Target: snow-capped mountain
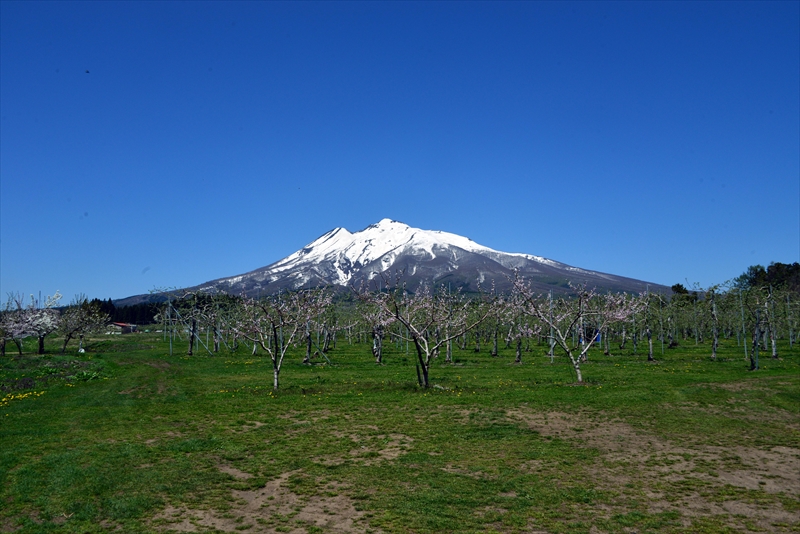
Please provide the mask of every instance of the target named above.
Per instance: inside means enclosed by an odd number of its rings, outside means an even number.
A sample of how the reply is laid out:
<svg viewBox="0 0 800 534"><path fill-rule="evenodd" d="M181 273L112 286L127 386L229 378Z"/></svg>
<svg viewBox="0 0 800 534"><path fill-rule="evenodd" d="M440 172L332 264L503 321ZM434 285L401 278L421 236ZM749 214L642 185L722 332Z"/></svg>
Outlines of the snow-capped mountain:
<svg viewBox="0 0 800 534"><path fill-rule="evenodd" d="M418 229L397 221L385 219L353 234L344 228L335 228L296 252L268 266L240 275L218 279L186 289L190 290L254 296L267 295L280 291L323 286L345 289L350 286L358 288L364 281L378 283L383 272L393 279L399 273L409 289L413 290L420 284L447 284L453 289L460 288L466 292L490 289L493 284L498 291L508 291L515 269L541 291L569 292L569 284L586 284L601 290L635 292L652 291L669 292L669 288L647 282L579 268L534 255L502 252L481 245L465 237L446 232ZM114 303L120 307L159 298L152 295L140 295L119 300Z"/></svg>
<svg viewBox="0 0 800 534"><path fill-rule="evenodd" d="M527 254L501 252L481 245L465 237L446 232L418 229L397 221L385 219L353 234L344 228L335 228L291 255L270 265L241 275L214 280L191 289L210 291L222 291L233 294L266 295L280 290L314 287L322 285L346 287L359 285L388 272L393 278L398 271L411 289L421 283L446 284L468 291L487 289L494 283L498 290L508 289L515 269L543 290L553 289L565 291L569 283L584 283L601 289L619 291L644 291L648 284L641 281L574 267L552 260ZM649 284L652 291L660 286Z"/></svg>

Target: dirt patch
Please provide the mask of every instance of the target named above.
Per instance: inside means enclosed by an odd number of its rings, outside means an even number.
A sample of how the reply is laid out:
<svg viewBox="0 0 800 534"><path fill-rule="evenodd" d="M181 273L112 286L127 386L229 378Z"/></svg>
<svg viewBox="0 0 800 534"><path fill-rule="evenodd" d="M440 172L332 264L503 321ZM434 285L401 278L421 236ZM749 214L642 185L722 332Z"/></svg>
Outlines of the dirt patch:
<svg viewBox="0 0 800 534"><path fill-rule="evenodd" d="M222 472L227 474L239 480L244 480L252 478L253 476L252 474L242 471L234 467L224 464L218 464L216 467Z"/></svg>
<svg viewBox="0 0 800 534"><path fill-rule="evenodd" d="M449 412L450 417L462 424L469 424L471 416L475 413L479 413L477 409L456 409Z"/></svg>
<svg viewBox="0 0 800 534"><path fill-rule="evenodd" d="M148 398L154 393L151 385L142 385L132 388L119 391L118 394L123 395L131 395L136 398ZM168 388L166 382L160 380L156 382L155 389L155 394L159 395L163 395L168 392Z"/></svg>
<svg viewBox="0 0 800 534"><path fill-rule="evenodd" d="M243 425L239 428L233 428L229 429L230 432L235 433L243 433L260 428L260 427L265 426L265 423L258 421L245 421Z"/></svg>
<svg viewBox="0 0 800 534"><path fill-rule="evenodd" d="M164 433L164 437L169 439L182 437L183 435L182 433L174 431L168 431ZM150 438L145 440L144 439L144 443L149 446L154 445L159 442L161 438ZM142 436L137 434L137 438L141 440Z"/></svg>
<svg viewBox="0 0 800 534"><path fill-rule="evenodd" d="M169 506L152 519L152 525L160 531L187 532L201 532L214 529L225 532L269 533L286 532L298 534L320 529L326 532L356 534L371 532L362 512L356 510L351 499L340 492L343 488L334 482L318 489L324 494L311 497L298 495L285 488L288 479L300 471L283 474L263 487L253 491L242 491L232 490L233 503L224 514L216 511Z"/></svg>
<svg viewBox="0 0 800 534"><path fill-rule="evenodd" d="M286 413L277 415L278 418L288 420L296 424L307 424L310 422L316 422L328 419L333 416L332 412L328 410L321 410L309 413L303 413L293 410L291 410ZM308 419L299 419L299 415L303 415ZM344 415L345 419L349 419L348 415Z"/></svg>
<svg viewBox="0 0 800 534"><path fill-rule="evenodd" d="M375 436L379 442L383 442L379 446L377 453L382 460L393 460L404 454L410 449L414 438L401 434L391 434L387 437L382 435ZM365 465L369 465L371 464L365 461Z"/></svg>
<svg viewBox="0 0 800 534"><path fill-rule="evenodd" d="M753 378L749 380L738 381L729 383L709 383L703 384L707 387L719 388L729 391L736 392L740 391L771 390L771 387L775 385L782 386L791 386L792 384L788 382L779 382L776 380L782 380L783 377L776 377L765 377ZM771 381L771 384L766 384Z"/></svg>
<svg viewBox="0 0 800 534"><path fill-rule="evenodd" d="M800 527L800 514L783 508L778 499L768 497L764 494L784 495L796 500L800 495L800 448L776 447L765 449L738 446L726 447L679 444L635 429L619 419L604 418L602 414L592 413L535 412L526 408L508 411L509 418L522 422L541 435L577 442L578 446L596 449L601 456L586 468L601 487L612 488L633 486L642 488L651 512L677 511L685 517L716 515L728 516L732 527L741 524L741 517L767 531L774 531L776 525L791 525L790 529ZM714 499L711 494L728 486L762 494L751 494L752 499L746 502L736 498ZM549 467L538 461L530 461L522 467L524 471L535 472Z"/></svg>
<svg viewBox="0 0 800 534"><path fill-rule="evenodd" d="M449 464L439 469L448 473L460 475L475 479L480 479L491 478L480 472L476 472L461 468ZM505 496L502 493L501 496Z"/></svg>
<svg viewBox="0 0 800 534"><path fill-rule="evenodd" d="M163 371L171 367L169 363L165 361L157 360L158 361L153 361L145 362L146 365L150 366Z"/></svg>
<svg viewBox="0 0 800 534"><path fill-rule="evenodd" d="M688 403L677 407L683 410L699 411L703 413L720 417L733 417L740 420L759 422L764 421L765 417L763 413L754 413L749 407L749 400L728 399L726 407L705 407L689 406ZM800 424L792 413L776 409L769 412L769 419L774 422L779 422L785 426L796 430L800 429Z"/></svg>
<svg viewBox="0 0 800 534"><path fill-rule="evenodd" d="M8 533L12 533L22 528L21 526L13 525L11 519L4 519L0 521L0 532Z"/></svg>
<svg viewBox="0 0 800 534"><path fill-rule="evenodd" d="M335 431L331 434L339 438L348 438L359 446L351 449L346 457L331 455L319 456L311 460L324 465L340 465L348 461L353 461L365 466L376 465L386 461L391 461L408 452L411 448L414 439L401 433L362 435ZM373 429L378 427L369 427Z"/></svg>

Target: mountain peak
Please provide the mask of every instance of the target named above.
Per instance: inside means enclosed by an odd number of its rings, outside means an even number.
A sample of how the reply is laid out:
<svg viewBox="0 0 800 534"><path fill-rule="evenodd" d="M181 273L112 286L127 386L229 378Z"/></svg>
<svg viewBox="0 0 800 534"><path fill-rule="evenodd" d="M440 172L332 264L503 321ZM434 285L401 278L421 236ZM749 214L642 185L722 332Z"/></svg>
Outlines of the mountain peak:
<svg viewBox="0 0 800 534"><path fill-rule="evenodd" d="M515 271L529 280L541 291L569 292L569 284L585 284L602 290L640 292L646 290L647 282L578 268L545 258L526 254L501 252L479 244L466 237L443 231L423 230L389 218L385 218L353 234L344 227L334 228L296 252L272 264L241 275L214 280L193 288L202 291L221 291L233 294L266 295L282 290L292 290L323 285L345 287L359 284L385 272L402 273L410 291L420 284L445 284L474 291L493 282L498 291L508 290ZM661 286L650 283L650 289Z"/></svg>
<svg viewBox="0 0 800 534"><path fill-rule="evenodd" d="M403 230L411 228L407 224L394 220L387 218L385 218L369 226L365 230L369 229L392 230Z"/></svg>

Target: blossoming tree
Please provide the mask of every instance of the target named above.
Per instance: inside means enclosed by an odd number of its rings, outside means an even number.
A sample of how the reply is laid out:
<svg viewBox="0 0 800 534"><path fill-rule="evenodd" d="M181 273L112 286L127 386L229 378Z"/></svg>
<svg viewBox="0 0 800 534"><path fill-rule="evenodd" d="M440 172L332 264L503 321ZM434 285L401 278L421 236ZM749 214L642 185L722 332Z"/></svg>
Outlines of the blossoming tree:
<svg viewBox="0 0 800 534"><path fill-rule="evenodd" d="M437 356L441 348L454 339L473 329L485 320L493 311L494 301L490 299L467 299L442 287L435 290L423 284L414 293L407 291L405 285L396 280L392 286L383 291L368 291L364 286L358 293L359 299L364 303L374 306L378 313L376 322L385 324L395 322L402 326L400 335L413 343L417 354L417 372L419 385L424 388L430 387L429 372L432 359Z"/></svg>
<svg viewBox="0 0 800 534"><path fill-rule="evenodd" d="M575 370L577 382L584 383L580 365L586 359L589 349L595 344L599 333L604 331L610 323L625 320L644 306L642 296L633 296L622 293L609 293L601 294L584 286L573 287L576 296L551 299L534 291L530 283L516 275L513 280L513 291L507 303L514 310L533 319L532 327L536 333L544 332L567 356Z"/></svg>
<svg viewBox="0 0 800 534"><path fill-rule="evenodd" d="M276 392L279 387L279 376L283 361L289 348L303 335L309 322L322 315L331 304L332 296L324 290L304 290L280 294L260 299L243 297L241 301L241 311L235 317L232 327L236 333L257 345L270 356L273 366L273 388Z"/></svg>
<svg viewBox="0 0 800 534"><path fill-rule="evenodd" d="M89 302L85 295L78 295L73 300L68 308L61 315L58 331L64 336L64 342L61 352L64 353L70 340L76 337L80 339L79 348L79 352L82 348L84 336L101 330L110 319L108 314L104 312L100 309L99 301Z"/></svg>
<svg viewBox="0 0 800 534"><path fill-rule="evenodd" d="M38 354L44 354L44 340L47 335L57 330L60 324L60 315L58 310L54 309L63 296L57 291L53 296L47 296L44 302L40 303L31 295L29 304L25 305L22 295L10 295L3 316L3 324L4 338L10 338L16 341L21 352L20 338L35 336L38 340Z"/></svg>

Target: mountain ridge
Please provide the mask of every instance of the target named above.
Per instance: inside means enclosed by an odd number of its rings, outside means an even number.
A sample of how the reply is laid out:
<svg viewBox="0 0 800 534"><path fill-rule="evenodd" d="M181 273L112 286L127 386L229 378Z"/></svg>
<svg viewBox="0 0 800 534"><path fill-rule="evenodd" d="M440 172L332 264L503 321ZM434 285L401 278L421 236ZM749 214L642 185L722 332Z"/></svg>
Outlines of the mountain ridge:
<svg viewBox="0 0 800 534"><path fill-rule="evenodd" d="M610 291L643 292L650 286L653 290L670 291L666 286L572 266L544 257L521 253L506 253L479 244L466 237L447 232L415 228L388 218L353 233L342 227L332 229L292 254L268 265L242 274L217 279L185 289L189 291L221 292L254 296L267 295L279 291L324 286L345 288L374 280L383 273L402 273L403 279L411 291L421 284L448 284L468 292L486 288L493 283L498 291L510 290L510 279L517 271L541 291L569 292L569 284L584 284ZM140 295L118 300L118 306L146 302L150 295Z"/></svg>

